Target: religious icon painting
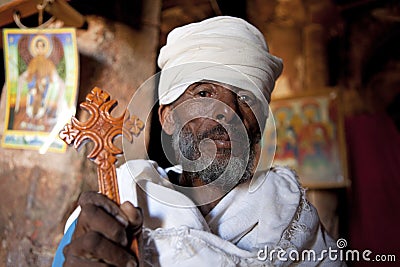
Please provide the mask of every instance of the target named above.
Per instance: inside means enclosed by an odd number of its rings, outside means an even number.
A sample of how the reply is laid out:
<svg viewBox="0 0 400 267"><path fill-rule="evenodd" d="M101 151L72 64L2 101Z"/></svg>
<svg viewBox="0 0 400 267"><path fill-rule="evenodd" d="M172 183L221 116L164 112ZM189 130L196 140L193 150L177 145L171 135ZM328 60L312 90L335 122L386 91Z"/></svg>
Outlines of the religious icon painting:
<svg viewBox="0 0 400 267"><path fill-rule="evenodd" d="M276 99L271 101L271 109L274 117L276 128L276 150L273 164L278 165L288 166L296 170L303 185L308 188L325 188L344 187L348 185L346 162L346 156L343 123L343 116L339 104L339 93L334 90L320 91L316 91L308 94L298 95L286 98Z"/></svg>
<svg viewBox="0 0 400 267"><path fill-rule="evenodd" d="M66 151L66 144L58 138L58 133L75 112L76 106L78 79L78 55L74 28L64 28L62 29L3 29L4 39L4 45L7 95L6 102L6 113L2 143L2 147L25 149L36 149L43 153L48 150L58 152Z"/></svg>

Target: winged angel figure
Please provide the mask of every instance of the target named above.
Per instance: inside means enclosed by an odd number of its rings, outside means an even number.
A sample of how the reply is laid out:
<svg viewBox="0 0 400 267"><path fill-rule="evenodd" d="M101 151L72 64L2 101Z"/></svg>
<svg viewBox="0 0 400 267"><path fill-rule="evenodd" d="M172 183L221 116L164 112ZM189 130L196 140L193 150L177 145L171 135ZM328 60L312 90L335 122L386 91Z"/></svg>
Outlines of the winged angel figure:
<svg viewBox="0 0 400 267"><path fill-rule="evenodd" d="M62 42L54 35L50 37L42 34L38 35L26 35L20 38L18 45L18 51L23 62L21 65L21 74L18 79L17 93L15 107L15 112L19 112L25 102L26 116L31 120L35 121L44 118L56 118L59 112L63 108L65 89L65 83L56 69L64 70L65 75L65 67L64 52ZM21 100L22 91L27 89L26 99Z"/></svg>

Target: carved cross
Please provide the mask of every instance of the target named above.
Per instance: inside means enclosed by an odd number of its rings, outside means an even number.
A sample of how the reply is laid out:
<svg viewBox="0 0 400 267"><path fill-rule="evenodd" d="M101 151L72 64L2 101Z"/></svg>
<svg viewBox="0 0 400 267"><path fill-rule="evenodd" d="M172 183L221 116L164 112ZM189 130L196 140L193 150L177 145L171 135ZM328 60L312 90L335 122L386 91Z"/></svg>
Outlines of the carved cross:
<svg viewBox="0 0 400 267"><path fill-rule="evenodd" d="M67 123L59 134L60 138L69 145L73 145L77 150L88 141L93 141L94 147L87 157L92 160L97 164L97 171L99 191L118 204L120 204L120 200L115 165L118 156L124 152L113 143L116 137L122 135L131 143L133 139L132 135L137 137L144 128L144 124L140 119L135 116L130 116L127 109L121 116L116 118L111 116L111 112L117 105L117 100L110 100L110 95L96 86L86 97L86 102L81 102L80 107L89 112L90 116L87 121L81 122L73 116L71 119L71 123ZM139 240L134 237L131 247L131 249L140 261L141 259L140 255Z"/></svg>
<svg viewBox="0 0 400 267"><path fill-rule="evenodd" d="M73 145L77 149L89 140L93 141L94 147L87 157L92 160L97 164L98 183L99 191L120 205L120 200L117 181L115 163L117 160L116 156L120 155L124 152L113 143L114 139L122 134L131 143L133 139L132 135L137 137L144 128L144 124L138 117L129 115L128 109L121 116L116 118L111 116L111 112L117 105L117 100L111 100L109 94L99 88L95 87L86 97L86 102L81 102L80 107L89 112L90 116L87 121L81 122L73 116L71 122L66 124L59 134L60 138L69 145ZM140 250L139 246L140 241L134 237L131 247L131 251L133 251L141 263Z"/></svg>
<svg viewBox="0 0 400 267"><path fill-rule="evenodd" d="M81 102L80 107L89 112L90 117L86 122L81 122L73 116L70 123L67 123L59 134L60 138L69 145L73 144L76 149L79 149L81 145L90 140L94 142L94 147L87 157L94 161L97 165L98 181L99 191L119 204L120 202L116 173L115 163L117 160L116 156L120 155L124 152L113 143L114 139L122 134L130 142L132 142L132 135L138 136L144 127L144 123L140 119L135 116L130 116L127 109L122 116L115 118L111 116L110 112L117 106L117 100L111 100L109 94L99 88L95 87L86 97L86 102Z"/></svg>

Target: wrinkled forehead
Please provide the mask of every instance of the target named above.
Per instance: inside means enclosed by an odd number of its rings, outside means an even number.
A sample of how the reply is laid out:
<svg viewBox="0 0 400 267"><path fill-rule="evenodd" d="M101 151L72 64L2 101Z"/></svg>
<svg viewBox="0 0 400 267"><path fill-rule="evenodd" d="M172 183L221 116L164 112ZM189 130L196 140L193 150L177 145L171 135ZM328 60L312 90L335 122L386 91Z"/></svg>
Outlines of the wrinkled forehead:
<svg viewBox="0 0 400 267"><path fill-rule="evenodd" d="M240 95L245 92L247 96L249 96L258 101L257 105L258 104L261 105L261 101L259 101L252 91L228 84L229 83L219 82L219 81L203 79L197 82L195 82L191 84L186 88L185 92L189 91L194 88L198 85L212 86L216 86L221 89L225 89L230 92L236 95Z"/></svg>
<svg viewBox="0 0 400 267"><path fill-rule="evenodd" d="M218 64L210 62L196 62L194 63L178 65L171 68L163 69L160 74L160 78L158 86L159 98L160 105L163 105L171 103L179 97L192 84L206 79L210 81L215 81L233 86L250 91L258 98L262 101L268 102L270 98L270 91L272 91L272 87L269 87L268 83L264 83L264 76L260 75L253 79L250 77L254 77L255 73L247 74L230 66L223 64Z"/></svg>
<svg viewBox="0 0 400 267"><path fill-rule="evenodd" d="M255 117L261 129L263 129L269 114L269 106L266 101L262 102L254 95L252 91L241 88L222 82L204 79L200 81L193 83L186 88L185 93L181 95L178 99L171 103L173 109L180 106L185 108L181 109L181 112L192 114L196 112L203 114L204 113L222 105L226 105L227 108L232 110L238 117L244 119L249 117L247 116ZM210 87L214 90L218 88L218 90L223 90L230 93L239 100L237 100L238 109L237 110L224 100L221 100L205 98L193 99L191 96L199 87L204 88Z"/></svg>
<svg viewBox="0 0 400 267"><path fill-rule="evenodd" d="M219 86L231 91L232 92L237 94L238 92L245 91L249 91L247 92L251 93L251 91L240 88L226 83L212 80L204 79L199 82L199 83L206 84L211 84Z"/></svg>

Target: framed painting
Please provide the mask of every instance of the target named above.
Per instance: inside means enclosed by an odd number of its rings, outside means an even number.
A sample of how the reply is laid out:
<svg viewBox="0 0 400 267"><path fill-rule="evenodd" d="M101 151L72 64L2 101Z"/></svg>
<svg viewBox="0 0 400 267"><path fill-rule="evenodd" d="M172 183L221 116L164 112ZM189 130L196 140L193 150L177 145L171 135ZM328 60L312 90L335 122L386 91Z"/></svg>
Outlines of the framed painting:
<svg viewBox="0 0 400 267"><path fill-rule="evenodd" d="M299 95L288 98L276 99L271 101L271 110L274 117L276 128L276 149L273 164L287 166L295 170L299 176L302 185L308 188L325 188L344 187L348 185L347 172L346 155L343 124L343 116L341 111L338 91L334 90L328 90L326 91L316 92L305 95Z"/></svg>
<svg viewBox="0 0 400 267"><path fill-rule="evenodd" d="M62 127L75 112L76 104L78 76L78 56L76 44L75 30L70 28L62 29L7 29L3 30L4 38L4 45L6 77L6 88L7 92L6 105L5 127L2 139L2 146L7 148L36 149L42 152L49 150L61 152L65 150L66 146L57 136Z"/></svg>

